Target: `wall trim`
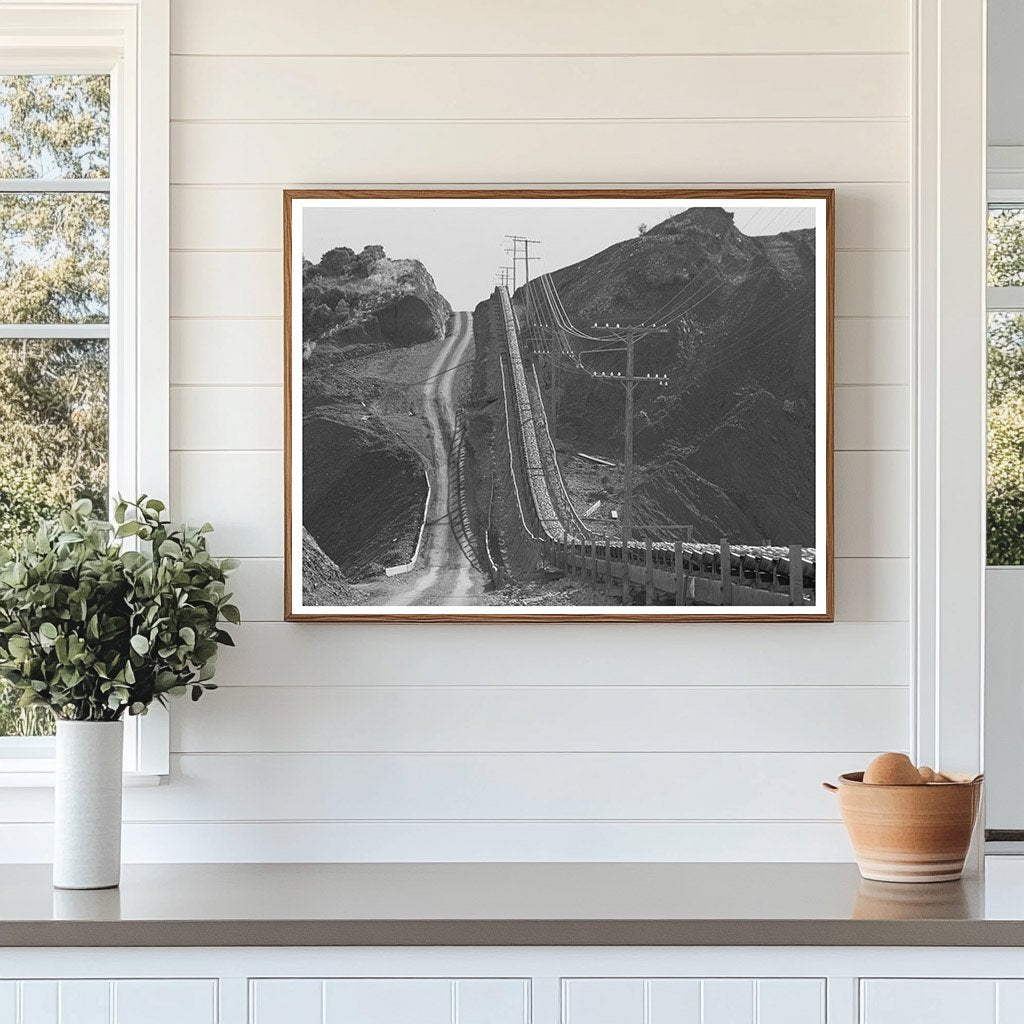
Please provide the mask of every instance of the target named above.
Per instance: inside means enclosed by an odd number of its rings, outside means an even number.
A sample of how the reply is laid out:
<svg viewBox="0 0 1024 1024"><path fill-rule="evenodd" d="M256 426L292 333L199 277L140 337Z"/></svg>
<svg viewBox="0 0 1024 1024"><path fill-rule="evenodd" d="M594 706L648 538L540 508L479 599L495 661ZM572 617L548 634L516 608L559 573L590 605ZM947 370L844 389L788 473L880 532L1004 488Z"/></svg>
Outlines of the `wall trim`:
<svg viewBox="0 0 1024 1024"><path fill-rule="evenodd" d="M984 660L985 470L985 134L986 0L918 0L916 13L914 166L916 387L915 488L915 754L920 762L963 770L981 770Z"/></svg>

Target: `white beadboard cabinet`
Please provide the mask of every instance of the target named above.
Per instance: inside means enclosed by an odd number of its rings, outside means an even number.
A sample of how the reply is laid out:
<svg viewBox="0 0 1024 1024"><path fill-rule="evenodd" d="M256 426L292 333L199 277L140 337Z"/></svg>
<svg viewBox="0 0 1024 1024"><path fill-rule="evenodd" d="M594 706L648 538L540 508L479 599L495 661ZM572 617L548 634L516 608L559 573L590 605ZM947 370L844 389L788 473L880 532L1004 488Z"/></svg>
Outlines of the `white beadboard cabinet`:
<svg viewBox="0 0 1024 1024"><path fill-rule="evenodd" d="M711 979L677 978L617 979L567 979L562 984L562 1024L826 1024L825 983L823 979Z"/></svg>
<svg viewBox="0 0 1024 1024"><path fill-rule="evenodd" d="M798 947L410 947L0 949L0 1024L1020 1024L1024 1019L1024 961L1018 948Z"/></svg>
<svg viewBox="0 0 1024 1024"><path fill-rule="evenodd" d="M863 981L861 1000L861 1024L1016 1024L1024 1020L1024 982L1017 980L969 979L910 979L884 980Z"/></svg>
<svg viewBox="0 0 1024 1024"><path fill-rule="evenodd" d="M92 979L0 980L0 1024L218 1024L217 980L213 979Z"/></svg>

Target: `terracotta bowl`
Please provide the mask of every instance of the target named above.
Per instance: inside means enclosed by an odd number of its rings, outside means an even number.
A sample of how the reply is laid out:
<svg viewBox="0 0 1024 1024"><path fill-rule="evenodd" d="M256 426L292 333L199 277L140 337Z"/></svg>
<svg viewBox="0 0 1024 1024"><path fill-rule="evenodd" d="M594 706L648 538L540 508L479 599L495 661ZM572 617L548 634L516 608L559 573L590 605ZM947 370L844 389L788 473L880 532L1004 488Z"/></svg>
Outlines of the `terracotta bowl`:
<svg viewBox="0 0 1024 1024"><path fill-rule="evenodd" d="M957 880L961 876L980 806L982 777L964 777L964 781L900 786L865 784L862 771L840 775L838 786L823 784L825 788L838 794L841 815L851 840L861 875L875 881L921 883Z"/></svg>

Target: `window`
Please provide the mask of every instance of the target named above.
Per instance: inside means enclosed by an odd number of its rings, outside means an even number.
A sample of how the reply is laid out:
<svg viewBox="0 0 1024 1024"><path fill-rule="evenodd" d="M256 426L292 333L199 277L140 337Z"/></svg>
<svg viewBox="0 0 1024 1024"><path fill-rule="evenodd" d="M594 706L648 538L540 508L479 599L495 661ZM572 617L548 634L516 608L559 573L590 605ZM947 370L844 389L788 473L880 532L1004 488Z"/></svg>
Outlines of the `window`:
<svg viewBox="0 0 1024 1024"><path fill-rule="evenodd" d="M72 498L86 495L104 512L112 494L168 496L168 384L168 0L125 0L117 5L94 0L23 0L15 5L0 4L0 332L0 544ZM52 771L52 725L46 716L26 716L0 683L0 784L46 784ZM167 716L158 712L128 721L125 770L146 775L167 772Z"/></svg>
<svg viewBox="0 0 1024 1024"><path fill-rule="evenodd" d="M48 517L77 497L89 497L101 515L108 506L109 448L108 444L110 172L110 79L108 75L0 75L0 269L0 543L11 543L41 516ZM53 727L49 714L19 709L10 689L0 684L0 736L50 735Z"/></svg>
<svg viewBox="0 0 1024 1024"><path fill-rule="evenodd" d="M1024 566L1024 208L1023 204L990 206L988 221L988 345L987 395L988 401L987 454L987 561L990 566Z"/></svg>

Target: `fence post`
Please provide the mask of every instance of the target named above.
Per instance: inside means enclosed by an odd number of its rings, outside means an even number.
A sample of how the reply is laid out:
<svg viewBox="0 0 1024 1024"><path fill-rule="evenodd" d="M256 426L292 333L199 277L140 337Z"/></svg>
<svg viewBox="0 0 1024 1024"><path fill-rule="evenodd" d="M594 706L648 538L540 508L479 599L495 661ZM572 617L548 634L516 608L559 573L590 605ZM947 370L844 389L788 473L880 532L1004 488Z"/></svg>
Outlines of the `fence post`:
<svg viewBox="0 0 1024 1024"><path fill-rule="evenodd" d="M674 544L674 562L676 593L676 604L681 606L687 604L688 598L688 581L686 573L683 571L682 542L676 541Z"/></svg>
<svg viewBox="0 0 1024 1024"><path fill-rule="evenodd" d="M789 584L790 604L798 606L803 605L803 580L802 557L802 547L798 545L792 545L789 549L789 563L790 567L789 578Z"/></svg>
<svg viewBox="0 0 1024 1024"><path fill-rule="evenodd" d="M651 606L654 602L654 583L653 554L652 539L648 537L645 543L645 580L646 604Z"/></svg>
<svg viewBox="0 0 1024 1024"><path fill-rule="evenodd" d="M623 529L622 534L621 549L623 568L622 591L622 604L627 606L630 602L630 578L629 543L626 531Z"/></svg>
<svg viewBox="0 0 1024 1024"><path fill-rule="evenodd" d="M605 533L604 540L605 570L606 577L605 580L606 593L610 596L614 591L614 579L612 571L611 544L611 540L609 535Z"/></svg>
<svg viewBox="0 0 1024 1024"><path fill-rule="evenodd" d="M721 605L732 605L731 560L731 550L727 540L723 537L720 542Z"/></svg>

